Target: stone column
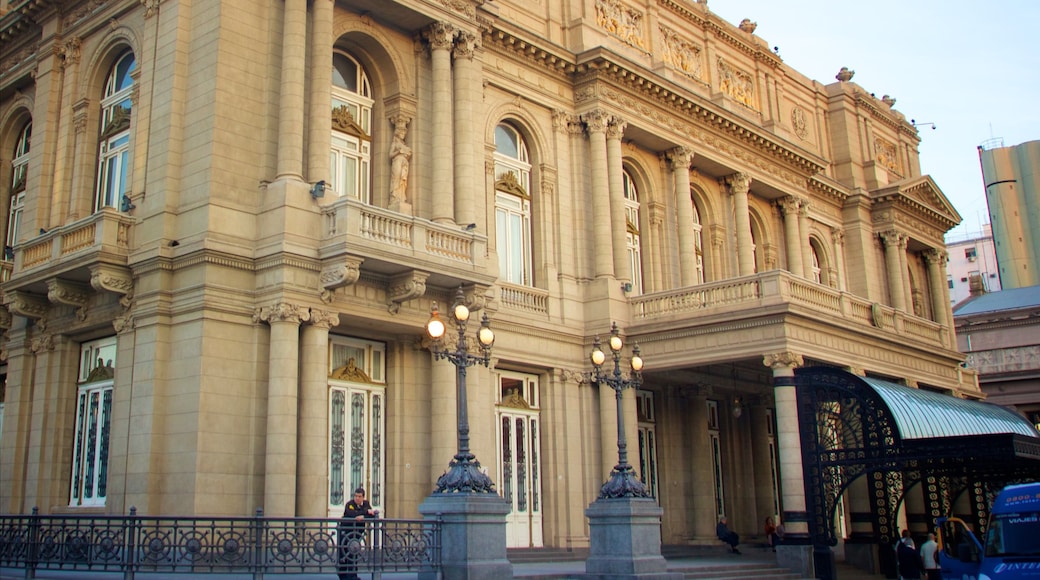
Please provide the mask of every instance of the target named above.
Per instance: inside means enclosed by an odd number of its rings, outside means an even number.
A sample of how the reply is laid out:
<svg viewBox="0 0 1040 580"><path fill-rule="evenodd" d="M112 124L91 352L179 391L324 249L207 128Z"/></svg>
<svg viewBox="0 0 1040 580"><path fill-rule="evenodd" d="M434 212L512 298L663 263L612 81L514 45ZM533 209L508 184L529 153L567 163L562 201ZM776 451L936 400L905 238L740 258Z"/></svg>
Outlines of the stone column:
<svg viewBox="0 0 1040 580"><path fill-rule="evenodd" d="M327 311L310 311L310 324L303 326L300 353L300 385L298 419L296 509L296 516L310 518L327 517L327 482L328 474L327 445L329 350L328 341L329 329L339 324L339 314Z"/></svg>
<svg viewBox="0 0 1040 580"><path fill-rule="evenodd" d="M283 302L270 307L261 308L255 318L270 324L270 335L267 409L264 493L264 515L275 517L291 517L295 515L298 434L299 328L301 323L310 319L310 313L307 308Z"/></svg>
<svg viewBox="0 0 1040 580"><path fill-rule="evenodd" d="M737 243L738 265L738 276L745 276L753 274L755 269L754 260L754 251L751 231L748 199L751 177L747 174L742 172L733 174L727 178L733 198Z"/></svg>
<svg viewBox="0 0 1040 580"><path fill-rule="evenodd" d="M307 175L308 182L330 181L331 118L331 99L333 44L333 0L314 0L312 8L309 55L309 99L307 152L308 150Z"/></svg>
<svg viewBox="0 0 1040 580"><path fill-rule="evenodd" d="M692 531L696 539L705 540L715 538L716 512L714 498L713 462L708 427L707 401L708 391L699 387L691 399L689 417L692 433L690 444L692 449L690 470L692 482L693 517Z"/></svg>
<svg viewBox="0 0 1040 580"><path fill-rule="evenodd" d="M801 355L789 352L766 354L763 360L765 366L772 368L777 428L777 443L780 462L782 503L784 510L783 520L787 536L794 538L808 537L808 523L806 519L806 505L796 392L794 372L795 368L804 364Z"/></svg>
<svg viewBox="0 0 1040 580"><path fill-rule="evenodd" d="M945 263L947 252L933 248L924 252L923 256L927 266L929 292L933 314L933 320L939 324L945 326L949 324L946 314L949 307L942 287L947 285L947 281L940 268L941 263Z"/></svg>
<svg viewBox="0 0 1040 580"><path fill-rule="evenodd" d="M572 160L582 157L576 152L584 148L581 122L576 115L558 109L553 111L552 119L559 180L559 191L572 191L576 189L573 184L580 181L575 174L578 164L572 164ZM559 241L560 253L558 268L562 272L570 274L576 271L579 256L584 254L583 249L585 242L583 236L577 235L576 228L561 228ZM587 207L574 195L559 195L557 199L558 207L558 218L561 223L580 223L580 216L584 215Z"/></svg>
<svg viewBox="0 0 1040 580"><path fill-rule="evenodd" d="M284 0L284 29L282 33L282 44L277 161L277 178L292 177L302 180L304 111L305 67L307 39L306 21L307 9L307 0Z"/></svg>
<svg viewBox="0 0 1040 580"><path fill-rule="evenodd" d="M605 135L606 139L610 221L610 227L612 236L613 267L615 278L621 281L632 281L631 267L628 260L627 244L626 240L627 232L623 186L623 163L621 147L621 141L626 123L616 117L611 117L608 122Z"/></svg>
<svg viewBox="0 0 1040 580"><path fill-rule="evenodd" d="M800 230L797 218L799 209L799 200L792 195L781 200L779 204L784 221L784 234L788 271L795 275L804 277L805 273L800 246Z"/></svg>
<svg viewBox="0 0 1040 580"><path fill-rule="evenodd" d="M910 275L908 265L908 256L907 251L908 249L909 235L904 234L899 241L899 250L898 254L900 263L900 272L902 279L902 285L904 293L904 303L906 306L906 312L910 314L915 314L913 302L913 289L910 280Z"/></svg>
<svg viewBox="0 0 1040 580"><path fill-rule="evenodd" d="M813 277L813 272L812 249L810 243L808 213L809 215L810 204L807 199L799 199L798 217L799 235L798 244L802 253L803 277L811 280ZM821 273L821 281L824 280L825 273Z"/></svg>
<svg viewBox="0 0 1040 580"><path fill-rule="evenodd" d="M901 261L899 255L901 248L901 240L905 235L893 230L879 234L884 246L887 279L891 306L897 310L906 311L905 293L902 286L903 278L901 271Z"/></svg>
<svg viewBox="0 0 1040 580"><path fill-rule="evenodd" d="M608 174L606 132L609 116L603 110L595 110L581 116L586 125L590 143L589 161L591 169L592 193L592 207L594 236L595 274L597 278L613 276L613 245L611 232L610 201Z"/></svg>
<svg viewBox="0 0 1040 580"><path fill-rule="evenodd" d="M693 154L689 148L680 146L672 149L668 153L673 174L675 194L676 212L678 221L679 263L681 286L686 287L695 285L699 282L696 271L696 239L693 227L694 214L690 190L690 181L689 168Z"/></svg>
<svg viewBox="0 0 1040 580"><path fill-rule="evenodd" d="M456 31L454 27L447 23L436 22L427 29L426 34L430 46L432 66L432 125L433 147L431 163L433 201L431 211L433 222L450 223L454 221L454 163L453 154L455 149L453 132L451 52Z"/></svg>
<svg viewBox="0 0 1040 580"><path fill-rule="evenodd" d="M772 370L777 428L776 437L778 450L783 514L780 519L785 527L784 543L777 547L777 561L780 565L791 569L805 577L815 576L814 550L809 537L808 517L801 448L796 387L794 372L795 368L804 364L803 356L787 351L763 355L763 363ZM826 547L822 551L829 553L830 549Z"/></svg>
<svg viewBox="0 0 1040 580"><path fill-rule="evenodd" d="M458 32L454 48L454 84L453 88L454 120L454 182L456 190L454 209L455 223L465 225L476 222L476 201L481 187L479 166L483 156L483 139L478 128L478 120L483 118L480 110L482 103L482 84L476 70L475 53L481 43L479 37L469 32Z"/></svg>
<svg viewBox="0 0 1040 580"><path fill-rule="evenodd" d="M651 234L648 240L643 241L645 247L650 249L651 256L644 256L644 260L649 259L651 275L648 280L644 278L644 293L656 291L665 288L664 261L668 246L665 242L665 215L667 210L664 204L659 201L650 201L646 204L647 210L647 220Z"/></svg>
<svg viewBox="0 0 1040 580"><path fill-rule="evenodd" d="M844 252L845 238L844 231L839 228L832 228L831 232L833 241L834 267L836 274L835 287L841 291L846 291L846 279L844 267Z"/></svg>

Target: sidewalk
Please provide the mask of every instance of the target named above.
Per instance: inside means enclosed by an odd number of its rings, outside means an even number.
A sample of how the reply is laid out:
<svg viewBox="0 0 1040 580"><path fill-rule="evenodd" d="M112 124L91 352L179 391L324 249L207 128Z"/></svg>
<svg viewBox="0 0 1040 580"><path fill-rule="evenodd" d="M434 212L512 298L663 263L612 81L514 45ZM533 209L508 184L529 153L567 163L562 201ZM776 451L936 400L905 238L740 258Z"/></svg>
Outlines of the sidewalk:
<svg viewBox="0 0 1040 580"><path fill-rule="evenodd" d="M773 554L758 550L746 550L745 555L735 555L716 550L690 557L670 558L666 560L669 571L691 572L700 569L713 569L757 563L776 563ZM573 561L545 562L522 562L513 564L513 578L543 579L562 578L583 574L585 570L585 561ZM250 580L252 575L243 573L233 574L143 573L136 573L137 580ZM122 580L122 574L114 572L94 572L38 570L34 578L42 580ZM271 580L338 580L335 574L268 574L264 577ZM0 568L0 580L20 580L25 578L24 569ZM417 579L416 573L383 573L381 578L385 580ZM372 574L359 574L363 580L373 578Z"/></svg>

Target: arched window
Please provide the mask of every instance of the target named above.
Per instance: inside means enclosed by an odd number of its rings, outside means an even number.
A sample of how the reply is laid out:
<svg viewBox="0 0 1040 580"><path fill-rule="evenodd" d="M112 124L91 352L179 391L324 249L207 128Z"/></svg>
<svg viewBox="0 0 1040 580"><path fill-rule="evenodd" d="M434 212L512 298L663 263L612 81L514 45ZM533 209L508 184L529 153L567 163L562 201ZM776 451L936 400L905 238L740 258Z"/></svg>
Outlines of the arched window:
<svg viewBox="0 0 1040 580"><path fill-rule="evenodd" d="M702 232L702 226L698 208L694 203L692 208L693 221L692 226L694 237L694 241L696 257L696 261L695 265L696 269L695 273L696 277L695 284L703 284L705 280L704 271L704 262Z"/></svg>
<svg viewBox="0 0 1040 580"><path fill-rule="evenodd" d="M332 118L332 134L330 158L330 169L331 189L341 197L348 196L366 203L370 203L371 119L373 101L370 83L366 73L358 61L346 53L337 51L333 53Z"/></svg>
<svg viewBox="0 0 1040 580"><path fill-rule="evenodd" d="M131 73L136 69L136 61L132 52L126 52L118 58L108 74L101 103L101 132L99 140L99 163L97 184L94 205L94 212L104 207L116 207L127 193L127 179L129 168L130 127L132 107L131 95L134 83Z"/></svg>
<svg viewBox="0 0 1040 580"><path fill-rule="evenodd" d="M495 167L497 252L499 256L500 278L507 283L532 286L531 229L531 200L530 191L531 167L526 144L517 130L509 124L502 123L497 126L495 132Z"/></svg>
<svg viewBox="0 0 1040 580"><path fill-rule="evenodd" d="M32 125L29 120L19 132L12 158L12 176L10 193L9 214L3 260L11 260L9 248L14 246L18 239L21 219L24 207Z"/></svg>
<svg viewBox="0 0 1040 580"><path fill-rule="evenodd" d="M823 283L822 273L819 254L816 246L814 243L810 243L810 251L812 264L811 265L811 270L812 280L817 283L822 284Z"/></svg>
<svg viewBox="0 0 1040 580"><path fill-rule="evenodd" d="M643 293L643 288L640 233L639 197L636 185L627 168L623 173L623 187L626 222L626 246L630 268L630 274L633 291L638 294Z"/></svg>

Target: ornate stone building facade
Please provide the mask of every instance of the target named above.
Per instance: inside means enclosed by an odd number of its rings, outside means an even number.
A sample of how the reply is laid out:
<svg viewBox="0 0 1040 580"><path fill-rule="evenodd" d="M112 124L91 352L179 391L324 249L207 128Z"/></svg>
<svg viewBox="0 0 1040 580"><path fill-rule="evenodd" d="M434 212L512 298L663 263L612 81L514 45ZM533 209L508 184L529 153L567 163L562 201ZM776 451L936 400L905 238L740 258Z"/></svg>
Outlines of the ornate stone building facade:
<svg viewBox="0 0 1040 580"><path fill-rule="evenodd" d="M829 366L968 398L980 397L976 379L959 367L946 282L943 234L961 219L919 164L917 131L891 104L853 83L846 68L831 82L817 82L788 67L746 21L735 27L691 0L212 0L0 0L0 187L7 244L3 263L2 356L7 371L0 450L0 510L91 513L204 514L338 515L352 487L361 484L388 517L412 517L455 451L455 369L433 359L422 331L434 301L444 310L461 285L471 309L488 313L497 336L491 367L470 369L468 401L474 451L513 508L507 524L510 546L587 547L584 511L617 459L614 392L586 380L591 342L615 321L646 360L643 387L624 396L625 432L636 467L664 508L663 543L712 542L718 515L744 534L757 533L766 515L787 514L792 535L806 531L796 408L787 381L799 366Z"/></svg>

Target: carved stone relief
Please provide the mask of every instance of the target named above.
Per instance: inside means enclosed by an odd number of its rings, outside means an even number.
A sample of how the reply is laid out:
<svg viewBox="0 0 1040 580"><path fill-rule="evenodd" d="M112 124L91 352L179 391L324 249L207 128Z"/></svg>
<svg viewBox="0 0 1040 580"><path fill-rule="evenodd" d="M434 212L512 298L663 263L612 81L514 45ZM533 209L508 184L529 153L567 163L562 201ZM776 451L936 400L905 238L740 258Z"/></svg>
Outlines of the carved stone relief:
<svg viewBox="0 0 1040 580"><path fill-rule="evenodd" d="M693 78L700 79L702 75L701 48L686 40L676 32L661 25L660 30L664 40L664 50L663 59L668 65Z"/></svg>
<svg viewBox="0 0 1040 580"><path fill-rule="evenodd" d="M752 75L731 65L720 57L717 61L717 67L720 91L747 107L757 110L754 103L754 85Z"/></svg>
<svg viewBox="0 0 1040 580"><path fill-rule="evenodd" d="M899 163L896 146L892 143L880 137L875 137L874 146L875 159L876 163L896 173L900 173Z"/></svg>
<svg viewBox="0 0 1040 580"><path fill-rule="evenodd" d="M595 6L597 23L600 27L628 44L646 51L646 43L642 34L642 27L643 13L623 5L619 0L596 0Z"/></svg>

